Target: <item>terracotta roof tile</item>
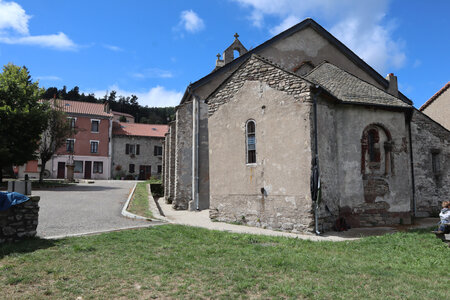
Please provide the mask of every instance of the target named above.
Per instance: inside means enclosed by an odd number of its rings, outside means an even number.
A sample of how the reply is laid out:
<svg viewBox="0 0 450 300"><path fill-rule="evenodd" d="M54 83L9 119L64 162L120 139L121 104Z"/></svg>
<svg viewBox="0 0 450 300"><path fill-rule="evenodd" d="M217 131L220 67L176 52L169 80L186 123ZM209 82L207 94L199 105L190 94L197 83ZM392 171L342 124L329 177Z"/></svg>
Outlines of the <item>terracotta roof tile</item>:
<svg viewBox="0 0 450 300"><path fill-rule="evenodd" d="M107 117L113 117L112 113L105 112L104 108L104 104L100 103L96 103L76 101L64 100L60 99L56 99L56 103L60 106L63 111L70 114L70 113L87 115L91 115ZM54 101L52 99L48 101Z"/></svg>
<svg viewBox="0 0 450 300"><path fill-rule="evenodd" d="M123 116L127 117L134 118L134 116L130 114L121 112L113 111L111 111L113 115Z"/></svg>
<svg viewBox="0 0 450 300"><path fill-rule="evenodd" d="M164 137L168 130L168 125L152 124L127 123L124 122L114 122L112 131L113 135L137 136L156 137Z"/></svg>
<svg viewBox="0 0 450 300"><path fill-rule="evenodd" d="M450 82L449 82L445 85L437 92L428 100L421 106L419 110L422 111L427 107L436 99L450 87Z"/></svg>

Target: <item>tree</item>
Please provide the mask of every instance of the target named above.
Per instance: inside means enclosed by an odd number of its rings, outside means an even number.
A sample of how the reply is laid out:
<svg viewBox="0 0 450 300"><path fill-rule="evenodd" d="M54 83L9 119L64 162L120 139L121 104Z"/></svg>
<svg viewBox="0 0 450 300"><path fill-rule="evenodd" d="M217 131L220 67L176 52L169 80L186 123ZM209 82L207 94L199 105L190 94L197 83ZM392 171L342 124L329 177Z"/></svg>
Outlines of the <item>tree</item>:
<svg viewBox="0 0 450 300"><path fill-rule="evenodd" d="M9 63L3 67L3 71L0 75L0 170L6 167L13 165L21 165L30 160L35 159L41 135L45 128L47 123L47 106L38 102L43 92L39 87L37 82L32 82L29 72L26 67L19 67ZM2 181L2 172L0 171L0 184Z"/></svg>
<svg viewBox="0 0 450 300"><path fill-rule="evenodd" d="M39 154L41 161L41 168L39 177L39 181L42 183L44 175L45 169L46 164L56 152L59 148L65 144L67 138L74 134L75 129L72 125L71 119L68 119L66 114L57 103L54 99L51 108L47 114L47 127L43 133L41 139L39 146Z"/></svg>

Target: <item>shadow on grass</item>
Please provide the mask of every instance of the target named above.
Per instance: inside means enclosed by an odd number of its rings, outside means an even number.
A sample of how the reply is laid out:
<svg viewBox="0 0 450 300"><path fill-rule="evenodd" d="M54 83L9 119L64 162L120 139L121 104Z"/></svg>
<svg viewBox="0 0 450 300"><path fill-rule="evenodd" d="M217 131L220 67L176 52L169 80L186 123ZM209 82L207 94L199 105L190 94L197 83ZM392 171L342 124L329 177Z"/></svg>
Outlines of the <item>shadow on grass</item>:
<svg viewBox="0 0 450 300"><path fill-rule="evenodd" d="M25 239L19 242L5 243L0 245L0 259L11 254L20 254L33 252L40 249L46 249L52 247L56 245L57 241L38 238L36 237L34 238Z"/></svg>

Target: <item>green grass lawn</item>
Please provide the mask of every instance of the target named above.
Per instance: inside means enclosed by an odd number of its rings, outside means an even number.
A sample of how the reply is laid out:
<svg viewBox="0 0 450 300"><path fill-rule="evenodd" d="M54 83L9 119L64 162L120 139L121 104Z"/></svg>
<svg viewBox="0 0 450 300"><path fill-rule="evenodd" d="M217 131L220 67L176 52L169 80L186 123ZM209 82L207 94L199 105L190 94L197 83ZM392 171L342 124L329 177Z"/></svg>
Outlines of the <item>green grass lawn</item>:
<svg viewBox="0 0 450 300"><path fill-rule="evenodd" d="M67 298L74 299L80 296L84 299L135 298L220 298L224 299L245 298L350 299L448 299L450 282L448 261L450 252L449 247L427 231L393 234L380 237L372 237L350 242L313 242L289 238L234 234L175 225L164 225L145 229L117 232L93 236L70 238L54 241L36 239L0 247L0 276L1 298Z"/></svg>
<svg viewBox="0 0 450 300"><path fill-rule="evenodd" d="M129 206L127 210L130 212L143 217L151 218L153 217L152 213L149 209L149 195L147 189L147 182L141 182L136 185L135 193L133 198L130 202Z"/></svg>

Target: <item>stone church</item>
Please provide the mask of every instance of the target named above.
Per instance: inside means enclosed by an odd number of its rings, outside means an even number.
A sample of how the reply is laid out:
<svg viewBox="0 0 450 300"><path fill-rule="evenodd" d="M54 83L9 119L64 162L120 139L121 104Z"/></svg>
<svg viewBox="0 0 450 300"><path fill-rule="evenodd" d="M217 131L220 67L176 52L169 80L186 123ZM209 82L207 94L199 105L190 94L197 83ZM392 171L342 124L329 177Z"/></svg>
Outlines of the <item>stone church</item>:
<svg viewBox="0 0 450 300"><path fill-rule="evenodd" d="M412 106L413 102L398 90L397 79L392 73L385 78L312 19L307 19L249 51L243 46L236 33L234 41L217 60L215 69L209 74L188 86L176 110L176 119L170 124L164 145L164 186L166 200L173 204L173 209L210 210L210 217L219 221L240 222L253 226L297 232L314 230L318 233L331 229L337 220L342 218L353 227L376 226L411 223L413 217L422 217L437 214L440 204L450 193L450 132Z"/></svg>

